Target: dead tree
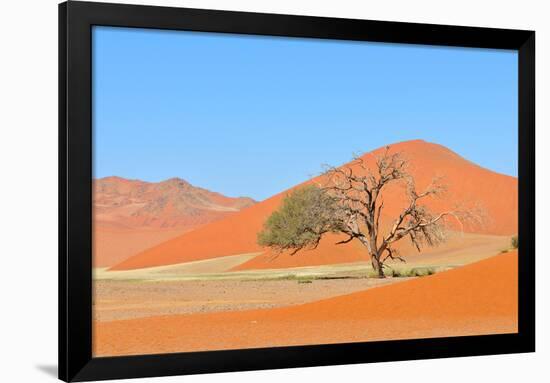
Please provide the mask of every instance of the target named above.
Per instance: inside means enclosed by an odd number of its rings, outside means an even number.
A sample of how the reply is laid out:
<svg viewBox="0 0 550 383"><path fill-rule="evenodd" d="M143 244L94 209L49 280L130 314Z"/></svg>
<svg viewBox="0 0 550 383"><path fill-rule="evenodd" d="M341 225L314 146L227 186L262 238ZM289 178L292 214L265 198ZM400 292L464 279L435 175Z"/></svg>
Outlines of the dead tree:
<svg viewBox="0 0 550 383"><path fill-rule="evenodd" d="M280 252L290 250L292 255L305 248L315 248L326 233L343 233L348 237L336 244L344 244L356 240L365 247L373 267L379 277L383 278L385 263L389 260L405 261L396 248L396 243L407 238L419 252L425 246L435 246L446 239L448 223L453 220L463 229L465 223L483 223L484 211L478 207L464 208L464 205L438 212L432 212L425 203L427 199L441 196L447 189L438 176L422 191L418 191L413 177L409 171L409 163L401 153L390 153L389 146L381 155L375 158L369 166L363 157L357 157L350 163L341 167L328 167L317 185L309 185L290 192L283 201L280 207L265 221L263 230L258 233L258 244L272 248ZM399 214L392 218L383 214L384 208L383 195L390 185L401 186L408 201ZM381 216L390 223L382 226Z"/></svg>
<svg viewBox="0 0 550 383"><path fill-rule="evenodd" d="M348 165L341 167L328 167L318 186L333 199L339 208L337 229L349 237L337 243L342 245L357 239L366 249L370 257L373 268L380 278L384 277L384 270L386 260L397 260L404 261L395 247L395 243L407 237L419 252L424 246L435 246L444 241L447 235L447 220L453 219L462 227L466 221L481 222L482 214L481 210L476 208L467 209L459 207L439 212L431 212L423 202L429 198L438 197L447 190L441 178L437 177L422 191L418 191L414 179L408 170L409 163L400 152L391 153L388 146L383 154L377 157L371 169L363 158L358 156ZM409 203L389 226L388 230L382 232L380 218L384 209L383 192L389 185L402 183Z"/></svg>

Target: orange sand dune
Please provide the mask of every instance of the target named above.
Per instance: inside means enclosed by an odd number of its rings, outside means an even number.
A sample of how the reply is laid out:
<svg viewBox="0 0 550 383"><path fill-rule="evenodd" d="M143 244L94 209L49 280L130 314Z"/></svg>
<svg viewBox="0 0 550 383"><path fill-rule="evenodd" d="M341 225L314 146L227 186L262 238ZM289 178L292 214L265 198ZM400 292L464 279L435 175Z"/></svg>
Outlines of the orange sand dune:
<svg viewBox="0 0 550 383"><path fill-rule="evenodd" d="M101 224L94 228L93 235L93 267L109 267L145 250L182 234L193 229L186 227L152 228L131 228L117 227L114 225Z"/></svg>
<svg viewBox="0 0 550 383"><path fill-rule="evenodd" d="M201 314L165 316L107 322L96 322L94 330L94 356L166 353L192 351L335 343L398 339L506 333L517 333L517 251L496 256L467 266L434 275L306 304L273 309Z"/></svg>
<svg viewBox="0 0 550 383"><path fill-rule="evenodd" d="M466 231L486 234L511 235L517 232L517 179L485 169L461 157L443 146L418 140L393 144L390 151L400 151L408 158L411 165L410 171L415 179L419 190L425 188L435 176L444 176L444 181L448 188L448 194L443 198L426 201L427 205L437 211L453 208L457 202L476 203L482 204L488 214L488 222L482 227L465 227ZM173 264L216 257L263 251L256 243L256 236L268 216L276 209L287 192L283 192L233 215L168 241L134 256L113 267L113 271ZM357 252L359 248L353 242L347 245L333 246L333 239L327 238L315 252L328 263L339 263L357 259L363 255ZM382 225L389 226L393 217L400 212L406 202L402 186L393 186L384 191L385 208L382 217ZM362 156L368 164L372 164L376 155L385 150L381 148ZM274 260L273 268L277 267L278 260Z"/></svg>

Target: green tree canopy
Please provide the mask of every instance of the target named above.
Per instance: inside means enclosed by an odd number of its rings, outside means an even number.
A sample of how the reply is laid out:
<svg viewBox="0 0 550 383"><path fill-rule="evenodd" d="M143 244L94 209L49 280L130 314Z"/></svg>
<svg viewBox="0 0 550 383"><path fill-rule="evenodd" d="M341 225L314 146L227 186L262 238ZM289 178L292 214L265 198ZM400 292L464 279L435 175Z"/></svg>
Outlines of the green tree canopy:
<svg viewBox="0 0 550 383"><path fill-rule="evenodd" d="M273 248L279 251L292 250L294 254L299 250L307 247L315 249L324 233L331 232L337 232L341 230L341 223L339 210L335 199L326 193L320 188L314 185L309 185L294 190L285 197L280 208L269 217L264 224L263 230L259 233L257 238L260 245Z"/></svg>

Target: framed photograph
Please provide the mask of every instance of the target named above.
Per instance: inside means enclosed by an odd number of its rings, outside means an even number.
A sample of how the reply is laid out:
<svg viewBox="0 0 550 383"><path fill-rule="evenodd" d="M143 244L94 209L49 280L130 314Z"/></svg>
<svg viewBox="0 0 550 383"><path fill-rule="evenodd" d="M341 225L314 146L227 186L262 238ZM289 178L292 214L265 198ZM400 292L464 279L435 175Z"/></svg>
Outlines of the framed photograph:
<svg viewBox="0 0 550 383"><path fill-rule="evenodd" d="M64 381L79 381L527 352L535 351L534 148L535 32L529 31L68 1L59 5L59 375Z"/></svg>

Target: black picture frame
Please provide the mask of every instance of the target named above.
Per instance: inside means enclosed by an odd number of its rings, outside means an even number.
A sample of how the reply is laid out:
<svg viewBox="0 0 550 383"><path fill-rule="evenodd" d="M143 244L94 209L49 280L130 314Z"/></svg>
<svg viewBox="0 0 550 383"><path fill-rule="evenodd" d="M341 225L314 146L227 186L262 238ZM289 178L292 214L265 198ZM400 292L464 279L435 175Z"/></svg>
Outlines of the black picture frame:
<svg viewBox="0 0 550 383"><path fill-rule="evenodd" d="M297 367L481 355L532 352L535 348L535 31L530 31L375 21L208 10L69 1L59 5L59 378L66 381L79 381ZM517 334L489 335L340 344L131 356L92 358L92 161L91 28L95 25L250 34L468 47L513 49L518 52L519 233L521 244L519 251L519 313Z"/></svg>

